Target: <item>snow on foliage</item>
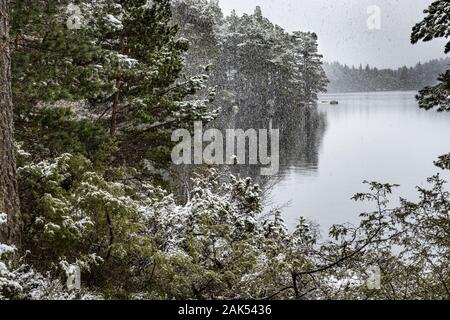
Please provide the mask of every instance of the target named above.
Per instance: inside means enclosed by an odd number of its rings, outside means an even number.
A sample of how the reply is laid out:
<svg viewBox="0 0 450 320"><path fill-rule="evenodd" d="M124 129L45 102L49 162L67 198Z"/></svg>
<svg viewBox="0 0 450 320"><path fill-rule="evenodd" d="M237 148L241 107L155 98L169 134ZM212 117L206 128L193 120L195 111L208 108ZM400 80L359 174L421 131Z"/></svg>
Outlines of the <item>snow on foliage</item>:
<svg viewBox="0 0 450 320"><path fill-rule="evenodd" d="M429 6L424 12L427 16L419 23L414 26L413 31L411 38L412 43L416 43L420 40L426 41L430 41L436 38L450 38L450 2L447 0L438 0L433 2ZM445 47L445 53L450 52L450 40Z"/></svg>
<svg viewBox="0 0 450 320"><path fill-rule="evenodd" d="M447 0L436 0L423 12L428 15L420 22L414 26L410 41L414 44L421 40L426 41L430 41L436 38L450 38L450 2ZM431 87L429 86L420 91L417 97L420 107L427 110L435 108L440 112L445 111L450 111L450 70L448 70L438 78L439 83L436 85ZM445 47L445 53L450 52L450 40Z"/></svg>
<svg viewBox="0 0 450 320"><path fill-rule="evenodd" d="M5 213L1 212L0 213L0 225L5 224L6 224L7 220L7 215Z"/></svg>
<svg viewBox="0 0 450 320"><path fill-rule="evenodd" d="M122 21L121 21L115 17L115 16L111 14L107 14L106 17L106 19L114 30L119 30L123 29L123 26Z"/></svg>
<svg viewBox="0 0 450 320"><path fill-rule="evenodd" d="M119 62L119 63L121 66L130 68L136 66L134 65L138 64L138 60L136 59L131 58L126 55L120 54L117 55Z"/></svg>

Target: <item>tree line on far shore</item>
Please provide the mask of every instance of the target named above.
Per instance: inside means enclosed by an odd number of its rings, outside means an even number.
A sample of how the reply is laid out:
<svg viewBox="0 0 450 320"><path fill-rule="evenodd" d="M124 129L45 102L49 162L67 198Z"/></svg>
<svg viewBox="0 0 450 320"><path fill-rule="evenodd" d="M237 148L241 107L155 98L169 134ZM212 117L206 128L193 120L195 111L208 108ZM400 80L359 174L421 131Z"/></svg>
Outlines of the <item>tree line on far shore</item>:
<svg viewBox="0 0 450 320"><path fill-rule="evenodd" d="M412 67L405 66L395 69L380 69L367 65L364 68L361 64L360 67L344 65L338 62L324 63L324 68L330 82L328 86L328 92L358 92L381 91L395 91L418 90L422 89L423 87L436 84L438 76L450 66L450 58L435 59L424 63L418 63Z"/></svg>

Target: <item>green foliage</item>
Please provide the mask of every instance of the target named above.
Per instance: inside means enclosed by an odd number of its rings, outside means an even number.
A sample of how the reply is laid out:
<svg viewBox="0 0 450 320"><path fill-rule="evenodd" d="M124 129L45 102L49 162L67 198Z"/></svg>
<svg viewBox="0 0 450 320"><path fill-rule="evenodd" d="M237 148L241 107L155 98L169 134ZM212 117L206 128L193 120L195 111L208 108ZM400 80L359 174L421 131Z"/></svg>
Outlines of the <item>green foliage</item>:
<svg viewBox="0 0 450 320"><path fill-rule="evenodd" d="M104 82L99 76L99 69L95 66L105 60L105 56L100 47L94 44L88 29L74 30L69 30L66 25L69 14L67 10L70 1L37 0L39 1L15 1L12 7L12 15L11 38L15 41L12 50L12 68L14 101L19 106L33 107L36 101L78 100L97 95L103 91L110 92L112 88L110 83Z"/></svg>
<svg viewBox="0 0 450 320"><path fill-rule="evenodd" d="M25 151L32 153L34 158L43 160L56 157L65 152L76 153L80 153L90 157L94 157L108 137L108 133L106 129L98 123L92 121L87 117L80 117L78 105L73 105L73 108L52 106L48 107L36 107L19 116L16 120L16 139L23 142Z"/></svg>
<svg viewBox="0 0 450 320"><path fill-rule="evenodd" d="M436 0L423 12L428 15L420 22L414 26L411 37L411 42L414 44L421 40L428 41L438 38L448 38L450 35L450 3L445 0ZM439 83L433 87L427 87L420 91L417 99L419 102L419 106L427 110L434 108L441 112L444 111L450 111L450 70L447 70L446 72L440 75L438 79ZM445 47L445 53L450 52L450 42L448 42Z"/></svg>
<svg viewBox="0 0 450 320"><path fill-rule="evenodd" d="M438 161L435 162L435 165L440 168L445 170L450 170L450 154L445 154L447 155L440 156L438 160Z"/></svg>
<svg viewBox="0 0 450 320"><path fill-rule="evenodd" d="M66 261L77 264L110 295L123 295L120 291L111 292L112 288L123 288L128 282L127 294L141 293L162 297L211 297L225 295L231 297L236 295L232 288L240 283L239 274L251 270L257 261L257 225L256 216L261 212L260 191L249 179L243 180L232 178L229 183L222 183L214 170L208 173L209 178L199 177L195 179L190 202L184 206L177 205L172 195L160 189L147 185L130 185L108 182L92 171L91 163L83 157L66 154L52 161L26 165L20 169L22 201L30 206L23 208L27 228L26 245L32 252L29 261L43 270L55 270L56 261Z"/></svg>
<svg viewBox="0 0 450 320"><path fill-rule="evenodd" d="M147 1L125 1L105 0L93 2L77 1L83 19L81 29L70 30L66 24L71 14L68 10L69 1L22 1L13 3L12 38L16 40L13 52L13 77L14 99L16 106L16 126L22 135L18 139L25 141L35 139L36 135L42 133L51 140L49 144L39 143L36 148L42 147L43 158L66 152L82 152L92 158L97 146L105 143L108 138L104 131L109 130L112 136L118 133L116 162L110 165L126 164L137 166L142 165L142 159L159 160L163 157L166 165L169 153L170 133L174 128L187 127L190 122L197 120L210 121L215 113L208 110L209 99L191 100L187 98L204 87L207 76L202 74L183 79L182 69L184 65L183 56L189 46L188 41L177 38L177 27L171 24L170 0L158 0L147 6ZM57 106L68 101L77 102L76 114L85 114L88 119L70 119L65 110L41 109L36 106L57 102ZM66 126L66 132L59 131L57 126ZM69 147L62 151L64 143Z"/></svg>
<svg viewBox="0 0 450 320"><path fill-rule="evenodd" d="M420 22L415 25L411 37L411 42L414 44L421 40L426 41L430 41L434 39L443 37L448 38L450 35L450 23L449 25L450 17L450 4L445 0L437 0L430 4L428 8L424 10L424 13L428 15ZM445 48L445 53L450 52L450 42L448 42Z"/></svg>
<svg viewBox="0 0 450 320"><path fill-rule="evenodd" d="M186 78L182 72L184 65L183 56L190 44L185 40L177 37L178 28L171 23L171 15L170 0L158 0L150 3L146 1L126 1L106 0L87 5L88 18L95 26L95 43L108 55L108 61L100 65L103 81L114 84L113 94L107 93L95 99L89 99L90 111L100 115L101 122L110 128L111 135L117 135L118 143L118 153L117 162L135 166L142 165L142 159L158 161L165 157L166 162L170 153L166 147L171 144L170 137L172 129L187 127L195 120L211 121L215 113L208 110L208 100L191 100L187 98L203 88L207 75L201 74Z"/></svg>
<svg viewBox="0 0 450 320"><path fill-rule="evenodd" d="M424 109L429 110L435 108L439 112L450 111L450 70L447 70L445 74L440 75L438 79L439 83L435 86L432 87L428 86L421 90L417 96L419 102L419 106Z"/></svg>
<svg viewBox="0 0 450 320"><path fill-rule="evenodd" d="M21 196L24 204L22 208L27 231L25 242L35 255L48 257L48 263L43 263L40 267L45 269L50 268L52 263L61 259L72 261L82 261L83 267L89 268L90 264L113 257L120 259L124 257L125 248L129 245L129 238L139 229L136 225L139 221L137 210L133 205L128 205L129 196L127 187L123 185L107 182L104 178L92 171L92 164L84 157L65 154L51 162L45 161L35 164L27 164L19 170L21 181Z"/></svg>

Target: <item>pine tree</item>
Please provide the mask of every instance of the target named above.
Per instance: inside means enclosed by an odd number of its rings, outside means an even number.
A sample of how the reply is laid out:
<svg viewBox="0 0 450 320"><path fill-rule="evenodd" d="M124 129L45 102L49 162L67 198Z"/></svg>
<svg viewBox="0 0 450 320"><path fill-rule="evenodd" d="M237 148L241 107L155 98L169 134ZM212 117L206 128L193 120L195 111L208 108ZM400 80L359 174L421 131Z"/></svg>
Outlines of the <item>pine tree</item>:
<svg viewBox="0 0 450 320"><path fill-rule="evenodd" d="M6 213L8 221L6 227L2 227L0 231L0 241L7 241L15 244L19 246L21 241L22 223L20 213L18 190L16 175L16 165L14 151L14 146L13 105L11 87L11 72L10 39L9 35L10 25L9 17L10 5L10 0L1 0L0 3L0 103L0 214Z"/></svg>
<svg viewBox="0 0 450 320"><path fill-rule="evenodd" d="M433 39L442 37L446 38L450 37L450 2L446 0L439 0L432 3L424 12L427 15L424 20L414 26L410 41L414 44L421 40L425 41L429 41ZM417 97L420 107L428 110L434 108L441 112L444 111L450 111L450 70L448 70L438 78L439 83L435 86L427 87L420 91ZM450 52L450 40L445 47L445 53Z"/></svg>
<svg viewBox="0 0 450 320"><path fill-rule="evenodd" d="M259 125L266 125L268 120L283 109L288 110L296 104L296 100L302 94L298 79L300 75L296 70L296 59L291 38L283 29L273 24L262 15L261 9L257 8L254 15L244 15L240 17L233 13L225 19L222 29L220 45L222 54L214 80L221 89L232 94L228 103L230 108L238 107L240 115L246 115L246 117L235 117L240 121L236 125L243 127Z"/></svg>
<svg viewBox="0 0 450 320"><path fill-rule="evenodd" d="M79 26L71 27L69 23L73 17L83 18L82 6L72 6L70 0L55 1L49 0L38 0L30 2L15 1L12 6L12 15L11 36L13 45L12 50L13 93L20 106L25 105L35 107L38 102L52 102L60 100L71 101L77 101L84 98L95 97L111 90L111 85L102 81L98 65L105 61L107 57L105 52L93 42L96 28L88 22L85 18Z"/></svg>
<svg viewBox="0 0 450 320"><path fill-rule="evenodd" d="M184 65L184 54L188 47L188 41L177 37L177 27L172 25L170 2L166 0L148 1L121 1L117 0L79 1L75 11L81 22L79 28L67 28L74 14L70 1L38 0L30 4L20 1L13 3L13 22L11 35L14 40L13 63L13 79L14 97L20 107L15 120L19 128L20 140L26 141L25 149L35 151L37 158L53 157L62 152L81 152L92 158L96 157L109 166L114 159L121 164L138 164L145 158L153 160L160 164L167 162L170 148L170 131L175 128L189 126L193 119L211 120L214 114L208 110L209 95L201 99L192 96L203 87L207 76L203 74L187 77L182 72ZM70 106L71 111L55 111L55 105L60 106ZM41 136L44 141L35 141L35 136ZM110 132L109 137L105 133L105 128Z"/></svg>
<svg viewBox="0 0 450 320"><path fill-rule="evenodd" d="M189 40L190 45L189 50L185 53L186 59L185 71L190 75L195 75L200 72L204 72L200 68L210 65L215 66L220 57L219 44L219 39L220 27L222 23L223 15L218 3L208 0L176 0L172 2L173 20L179 29L178 35Z"/></svg>
<svg viewBox="0 0 450 320"><path fill-rule="evenodd" d="M318 53L318 44L317 42L318 38L316 34L309 32L295 32L294 35L299 56L301 78L302 78L306 103L314 103L317 99L318 93L326 91L326 87L328 83L328 80L322 66L322 60L323 56Z"/></svg>
<svg viewBox="0 0 450 320"><path fill-rule="evenodd" d="M31 2L17 1L12 2L12 21L11 28L12 50L12 71L13 99L16 105L15 120L17 140L23 142L23 148L32 153L37 161L51 157L55 157L65 152L81 152L87 155L92 155L106 135L99 124L88 121L90 115L82 110L80 101L96 98L101 95L112 94L113 86L104 79L98 66L106 61L107 55L93 40L95 26L87 25L87 20L82 20L82 24L73 30L68 24L72 16L82 14L69 5L71 1L36 0Z"/></svg>
<svg viewBox="0 0 450 320"><path fill-rule="evenodd" d="M144 1L140 0L127 1L105 0L95 3L91 20L96 22L95 42L108 54L108 61L100 66L105 81L114 85L113 93L89 100L91 110L99 115L98 120L108 123L111 137L118 140L120 150L115 161L125 164L138 164L147 159L161 163L168 160L171 129L190 126L194 120L210 121L214 114L207 109L208 98L202 100L188 99L203 87L207 76L203 74L186 78L183 74L184 61L183 56L189 46L188 40L177 38L178 28L171 23L171 4L169 0Z"/></svg>

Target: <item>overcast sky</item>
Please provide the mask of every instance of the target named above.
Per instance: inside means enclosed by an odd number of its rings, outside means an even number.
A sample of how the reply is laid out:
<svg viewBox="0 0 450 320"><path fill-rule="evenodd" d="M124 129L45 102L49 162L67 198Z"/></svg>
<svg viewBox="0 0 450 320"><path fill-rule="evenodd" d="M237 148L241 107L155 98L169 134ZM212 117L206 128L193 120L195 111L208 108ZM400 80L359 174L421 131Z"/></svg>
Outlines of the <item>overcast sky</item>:
<svg viewBox="0 0 450 320"><path fill-rule="evenodd" d="M350 65L369 64L380 68L385 67L398 67L404 65L413 66L419 61L424 62L434 58L444 57L445 40L437 40L430 42L411 45L409 41L412 27L424 17L423 11L433 0L427 0L220 0L220 4L227 15L234 8L239 15L246 13L253 13L256 6L261 6L264 16L289 31L299 30L316 32L319 37L320 50L326 61L337 61ZM369 29L367 22L370 16L367 11L370 6L377 6L380 10L380 29L375 28Z"/></svg>

